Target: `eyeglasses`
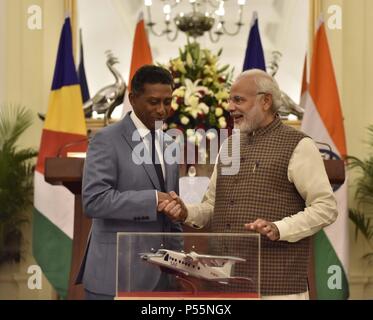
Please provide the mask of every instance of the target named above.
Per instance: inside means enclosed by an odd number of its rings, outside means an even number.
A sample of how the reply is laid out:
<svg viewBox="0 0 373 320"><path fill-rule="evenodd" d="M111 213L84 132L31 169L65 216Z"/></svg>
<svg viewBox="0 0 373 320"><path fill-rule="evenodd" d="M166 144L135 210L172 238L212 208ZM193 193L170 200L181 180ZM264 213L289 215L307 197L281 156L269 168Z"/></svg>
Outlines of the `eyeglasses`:
<svg viewBox="0 0 373 320"><path fill-rule="evenodd" d="M230 96L228 99L229 104L231 102L237 105L241 105L245 103L248 100L243 97L239 96ZM259 96L257 95L267 94L267 92L259 92L253 95L254 96Z"/></svg>

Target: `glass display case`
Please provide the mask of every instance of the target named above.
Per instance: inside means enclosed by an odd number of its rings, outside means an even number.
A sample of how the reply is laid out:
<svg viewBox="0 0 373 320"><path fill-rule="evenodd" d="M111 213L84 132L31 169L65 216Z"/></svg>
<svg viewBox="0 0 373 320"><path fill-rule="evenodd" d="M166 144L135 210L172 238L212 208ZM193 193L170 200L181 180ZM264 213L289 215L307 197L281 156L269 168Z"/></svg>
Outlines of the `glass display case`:
<svg viewBox="0 0 373 320"><path fill-rule="evenodd" d="M260 235L256 233L245 233L117 233L117 299L260 299Z"/></svg>

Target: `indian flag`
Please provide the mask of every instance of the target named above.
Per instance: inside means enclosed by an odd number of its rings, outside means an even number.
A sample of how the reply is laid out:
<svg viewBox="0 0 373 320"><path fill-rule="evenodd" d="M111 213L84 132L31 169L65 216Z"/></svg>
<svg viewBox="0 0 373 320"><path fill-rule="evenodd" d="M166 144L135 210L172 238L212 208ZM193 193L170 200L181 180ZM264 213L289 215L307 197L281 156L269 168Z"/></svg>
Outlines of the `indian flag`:
<svg viewBox="0 0 373 320"><path fill-rule="evenodd" d="M326 143L330 145L334 154L342 159L346 154L346 145L343 119L336 81L324 23L322 22L318 29L314 43L314 51L312 59L309 90L305 100L305 114L302 123L302 131L306 133L316 141ZM335 192L338 205L338 218L334 223L316 234L314 246L316 290L317 299L347 299L349 295L349 290L347 277L348 257L349 253L348 248L348 218L347 195L347 181Z"/></svg>
<svg viewBox="0 0 373 320"><path fill-rule="evenodd" d="M132 110L132 106L130 104L128 95L131 90L131 82L132 78L138 69L144 65L153 64L153 61L151 49L145 27L145 25L142 11L140 12L136 26L133 44L131 62L129 78L128 83L128 87L125 94L123 109L122 115L125 115L127 112Z"/></svg>
<svg viewBox="0 0 373 320"><path fill-rule="evenodd" d="M66 18L62 31L60 39L51 93L49 99L49 103L44 126L42 133L41 142L34 180L34 205L33 228L33 253L37 262L50 282L62 298L67 298L71 262L74 216L74 196L69 190L62 186L53 186L44 181L44 164L47 157L65 156L67 151L86 151L87 145L86 128L82 105L82 97L73 58L70 18Z"/></svg>

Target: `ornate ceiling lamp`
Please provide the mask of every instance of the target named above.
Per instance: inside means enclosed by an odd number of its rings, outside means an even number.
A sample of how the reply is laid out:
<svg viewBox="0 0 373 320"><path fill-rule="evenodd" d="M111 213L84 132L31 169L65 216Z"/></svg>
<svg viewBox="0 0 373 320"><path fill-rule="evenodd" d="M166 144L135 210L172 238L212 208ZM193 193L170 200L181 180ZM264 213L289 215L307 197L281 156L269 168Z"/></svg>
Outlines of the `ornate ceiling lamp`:
<svg viewBox="0 0 373 320"><path fill-rule="evenodd" d="M209 34L210 40L214 43L218 42L222 35L226 35L233 36L238 34L243 25L242 20L243 9L247 0L237 0L237 18L235 30L231 31L226 28L225 4L229 1L233 2L235 0L158 0L163 8L163 19L164 27L162 31L158 32L155 29L156 24L152 19L152 11L156 5L153 5L153 0L143 0L147 10L147 25L151 33L156 36L166 36L169 41L176 41L179 31L185 32L187 36L195 39L202 36L207 32ZM191 7L191 11L186 13L179 8L188 1Z"/></svg>

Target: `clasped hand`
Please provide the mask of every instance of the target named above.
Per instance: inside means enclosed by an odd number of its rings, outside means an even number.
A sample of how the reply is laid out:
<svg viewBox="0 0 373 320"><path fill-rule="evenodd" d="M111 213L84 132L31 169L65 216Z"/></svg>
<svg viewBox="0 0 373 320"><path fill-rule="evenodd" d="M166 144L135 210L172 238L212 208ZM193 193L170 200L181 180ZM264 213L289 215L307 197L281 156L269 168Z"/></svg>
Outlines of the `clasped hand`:
<svg viewBox="0 0 373 320"><path fill-rule="evenodd" d="M158 204L157 208L158 212L162 212L170 218L171 220L176 221L185 221L186 218L188 213L186 207L184 203L178 195L173 191L172 191L168 193L158 192Z"/></svg>

